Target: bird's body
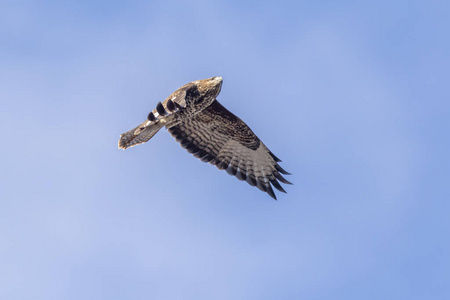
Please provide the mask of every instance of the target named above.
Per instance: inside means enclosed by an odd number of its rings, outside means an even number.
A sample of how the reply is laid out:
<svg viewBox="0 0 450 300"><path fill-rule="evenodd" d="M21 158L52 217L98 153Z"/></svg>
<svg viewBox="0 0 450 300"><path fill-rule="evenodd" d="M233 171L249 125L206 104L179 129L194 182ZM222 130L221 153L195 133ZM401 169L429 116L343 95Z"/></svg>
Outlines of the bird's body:
<svg viewBox="0 0 450 300"><path fill-rule="evenodd" d="M135 128L121 135L119 142L119 148L125 149L146 142L156 134L162 127L166 128L186 150L203 161L208 162L236 177L240 180L246 180L250 185L255 186L276 199L271 185L281 191L285 192L277 180L287 184L291 184L280 173L289 174L278 165L279 160L259 139L244 122L221 105L216 99L221 90L222 82L222 77L214 77L207 79L194 81L185 85L177 90L162 102L158 103L155 109L149 113L147 120Z"/></svg>

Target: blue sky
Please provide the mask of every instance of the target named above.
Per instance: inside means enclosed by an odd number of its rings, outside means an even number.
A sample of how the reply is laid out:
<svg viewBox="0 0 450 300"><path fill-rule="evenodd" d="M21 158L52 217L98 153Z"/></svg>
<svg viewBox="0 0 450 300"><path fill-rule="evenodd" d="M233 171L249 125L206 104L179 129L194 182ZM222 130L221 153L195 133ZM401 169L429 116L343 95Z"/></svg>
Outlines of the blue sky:
<svg viewBox="0 0 450 300"><path fill-rule="evenodd" d="M0 299L431 299L450 299L449 180L449 111L448 72L450 68L449 5L444 1L5 1L0 12L0 124L2 131L0 187ZM147 144L124 151L116 149L119 135L143 121L156 104L186 82L221 75L225 81L218 101L243 119L274 153L283 160L282 167L294 174L288 178L296 185L286 187L287 194L278 194L279 201L196 159L179 146L167 132L162 131Z"/></svg>

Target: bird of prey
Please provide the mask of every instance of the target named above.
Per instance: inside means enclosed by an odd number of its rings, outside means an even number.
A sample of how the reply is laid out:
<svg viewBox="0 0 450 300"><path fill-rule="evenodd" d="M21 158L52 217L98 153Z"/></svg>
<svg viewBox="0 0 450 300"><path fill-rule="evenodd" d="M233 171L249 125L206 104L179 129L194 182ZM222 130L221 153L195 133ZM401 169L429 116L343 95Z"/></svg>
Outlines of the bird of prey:
<svg viewBox="0 0 450 300"><path fill-rule="evenodd" d="M164 126L186 150L204 162L209 162L221 170L226 170L228 174L236 176L240 180L244 180L249 184L267 193L276 200L272 186L282 192L287 193L278 181L287 184L292 184L279 173L290 174L277 164L282 161L272 153L243 121L225 108L216 99L220 92L222 85L222 77L213 77L208 79L193 81L183 86L174 92L162 102L158 103L153 111L148 114L147 120L133 129L121 135L118 144L119 148L125 149L148 141Z"/></svg>

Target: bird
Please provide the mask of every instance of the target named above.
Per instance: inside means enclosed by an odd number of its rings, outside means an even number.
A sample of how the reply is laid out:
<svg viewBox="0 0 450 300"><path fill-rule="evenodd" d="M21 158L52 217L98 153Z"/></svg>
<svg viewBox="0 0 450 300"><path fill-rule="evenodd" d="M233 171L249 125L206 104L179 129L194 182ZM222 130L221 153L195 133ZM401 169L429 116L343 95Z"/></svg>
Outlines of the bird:
<svg viewBox="0 0 450 300"><path fill-rule="evenodd" d="M286 192L279 182L286 184L292 184L280 174L291 175L278 164L281 160L270 151L265 145L254 133L247 124L220 104L217 98L222 88L223 78L217 76L206 79L193 81L182 86L174 92L162 102L158 102L155 108L148 115L146 120L138 126L120 135L118 145L119 149L126 149L147 142L164 126L180 145L200 160L214 165L220 170L224 170L228 173L270 195L273 199L277 199L272 186L282 193Z"/></svg>

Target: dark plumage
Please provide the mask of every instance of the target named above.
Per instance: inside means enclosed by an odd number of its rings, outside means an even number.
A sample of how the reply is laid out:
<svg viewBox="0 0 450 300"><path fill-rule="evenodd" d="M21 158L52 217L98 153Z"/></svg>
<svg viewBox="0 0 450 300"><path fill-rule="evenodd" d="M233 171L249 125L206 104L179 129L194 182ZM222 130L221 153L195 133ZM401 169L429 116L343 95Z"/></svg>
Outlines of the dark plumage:
<svg viewBox="0 0 450 300"><path fill-rule="evenodd" d="M167 102L167 107L170 113L171 112L175 111L175 106L172 100L169 99Z"/></svg>
<svg viewBox="0 0 450 300"><path fill-rule="evenodd" d="M276 199L272 186L281 192L287 193L279 183L292 184L280 174L289 175L278 163L282 161L271 152L243 121L225 108L216 99L222 85L222 77L214 77L209 79L195 81L187 84L175 91L164 102L158 102L157 106L148 116L148 120L137 127L121 135L119 142L119 147L124 149L147 141L164 126L186 150L204 162L209 162L221 170L225 170L229 174L269 194L272 198Z"/></svg>
<svg viewBox="0 0 450 300"><path fill-rule="evenodd" d="M158 102L157 106L156 107L158 114L162 116L167 114L167 113L164 108L161 102Z"/></svg>

